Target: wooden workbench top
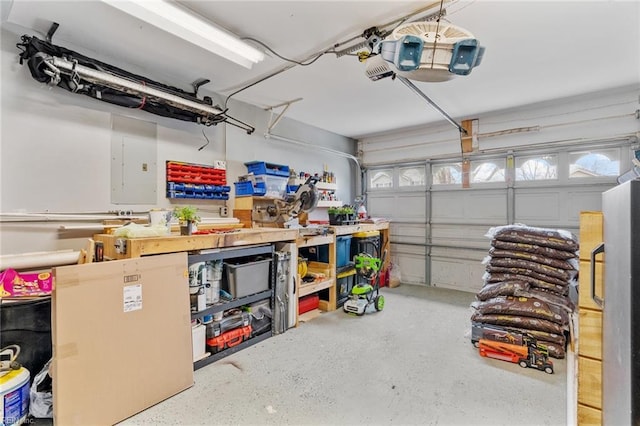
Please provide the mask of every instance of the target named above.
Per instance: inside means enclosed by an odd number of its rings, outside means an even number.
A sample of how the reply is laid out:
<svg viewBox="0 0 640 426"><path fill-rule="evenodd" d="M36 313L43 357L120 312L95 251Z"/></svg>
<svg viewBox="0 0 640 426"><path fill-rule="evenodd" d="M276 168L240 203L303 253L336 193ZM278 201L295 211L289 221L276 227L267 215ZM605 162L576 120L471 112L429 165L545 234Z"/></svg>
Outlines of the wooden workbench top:
<svg viewBox="0 0 640 426"><path fill-rule="evenodd" d="M118 238L111 234L98 234L94 236L95 241L101 241L104 245L104 257L112 259L120 259L133 258L142 256L184 251L189 251L216 248L226 248L284 241L297 241L299 245L303 246L311 244L328 244L333 236L317 237L300 235L298 229L268 228L254 228L246 229L242 228L232 232L224 233L184 236L174 235L163 237L129 238ZM342 226L330 226L335 235L347 235L359 232L375 230L384 230L389 228L389 222L376 223L370 223ZM116 240L126 241L126 253L117 253L116 248Z"/></svg>
<svg viewBox="0 0 640 426"><path fill-rule="evenodd" d="M385 230L389 228L389 222L382 222L378 223L363 223L352 225L330 226L334 231L335 235L346 235L353 234L359 232L363 232L377 230Z"/></svg>
<svg viewBox="0 0 640 426"><path fill-rule="evenodd" d="M113 259L135 258L146 255L217 248L234 247L276 242L283 241L295 241L298 237L298 230L267 228L255 228L253 229L240 229L230 233L209 234L185 236L175 235L163 237L131 238L119 238L127 242L126 253L116 253L116 240L120 239L110 234L98 234L94 236L94 240L104 242L104 256Z"/></svg>

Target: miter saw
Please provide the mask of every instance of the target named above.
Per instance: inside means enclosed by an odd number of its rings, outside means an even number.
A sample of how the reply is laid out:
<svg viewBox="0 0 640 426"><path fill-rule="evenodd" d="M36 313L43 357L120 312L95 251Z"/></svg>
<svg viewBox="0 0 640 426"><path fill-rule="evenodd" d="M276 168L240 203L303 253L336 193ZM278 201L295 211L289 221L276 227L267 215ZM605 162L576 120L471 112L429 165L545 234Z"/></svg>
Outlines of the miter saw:
<svg viewBox="0 0 640 426"><path fill-rule="evenodd" d="M298 187L295 193L285 195L285 199L269 198L262 200L254 200L254 207L252 213L252 220L256 222L282 225L292 219L297 217L301 212L311 212L316 208L319 198L318 192L316 186L318 180L318 176L310 176L304 183Z"/></svg>

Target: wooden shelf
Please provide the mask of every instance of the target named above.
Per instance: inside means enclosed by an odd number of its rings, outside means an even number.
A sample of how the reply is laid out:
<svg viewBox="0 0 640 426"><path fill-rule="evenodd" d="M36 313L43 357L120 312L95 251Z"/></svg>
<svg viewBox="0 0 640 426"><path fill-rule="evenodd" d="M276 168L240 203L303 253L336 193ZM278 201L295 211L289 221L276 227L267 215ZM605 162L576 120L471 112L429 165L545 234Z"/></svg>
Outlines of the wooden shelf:
<svg viewBox="0 0 640 426"><path fill-rule="evenodd" d="M299 274L298 277L297 297L300 298L323 290L328 289L328 300L320 300L320 306L327 311L332 311L336 309L337 297L335 287L336 283L335 274L335 258L336 254L335 241L335 235L331 234L325 235L300 235L296 241L297 249L308 247L328 245L329 258L327 263L322 262L322 274L331 275L327 278L309 283L303 283ZM295 324L297 325L300 320L299 315ZM311 270L311 264L315 262L309 262L309 270Z"/></svg>
<svg viewBox="0 0 640 426"><path fill-rule="evenodd" d="M317 182L316 186L318 190L332 191L336 191L337 189L337 184L335 183L321 182Z"/></svg>
<svg viewBox="0 0 640 426"><path fill-rule="evenodd" d="M302 297L316 292L325 289L329 288L334 287L335 283L335 278L330 278L325 280L301 285L298 290L298 297Z"/></svg>
<svg viewBox="0 0 640 426"><path fill-rule="evenodd" d="M335 237L332 235L300 235L297 240L296 243L299 249L300 248L329 244L335 244Z"/></svg>
<svg viewBox="0 0 640 426"><path fill-rule="evenodd" d="M315 186L319 190L332 191L336 191L337 189L337 183L331 183L318 181ZM299 186L299 185L303 185L306 181L306 179L301 179L297 178L293 181L292 185Z"/></svg>
<svg viewBox="0 0 640 426"><path fill-rule="evenodd" d="M341 207L343 204L343 202L338 200L332 200L334 201L326 200L322 200L318 201L317 206L318 208L337 207Z"/></svg>

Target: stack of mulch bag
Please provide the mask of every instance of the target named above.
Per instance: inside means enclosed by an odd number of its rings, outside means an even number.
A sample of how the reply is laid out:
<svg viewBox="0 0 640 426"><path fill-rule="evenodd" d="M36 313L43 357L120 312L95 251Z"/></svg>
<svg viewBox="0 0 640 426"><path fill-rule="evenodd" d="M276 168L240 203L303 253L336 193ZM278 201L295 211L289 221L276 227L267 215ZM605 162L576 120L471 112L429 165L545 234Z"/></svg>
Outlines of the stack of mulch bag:
<svg viewBox="0 0 640 426"><path fill-rule="evenodd" d="M474 310L471 319L475 323L495 325L529 334L536 338L539 344L546 345L550 356L564 359L568 331L570 330L570 318L575 306L570 297L570 288L577 285L578 261L578 243L576 237L568 231L530 227L518 224L491 228L486 236L492 239L489 255L483 262L486 266L483 288L477 293L477 301L472 304Z"/></svg>

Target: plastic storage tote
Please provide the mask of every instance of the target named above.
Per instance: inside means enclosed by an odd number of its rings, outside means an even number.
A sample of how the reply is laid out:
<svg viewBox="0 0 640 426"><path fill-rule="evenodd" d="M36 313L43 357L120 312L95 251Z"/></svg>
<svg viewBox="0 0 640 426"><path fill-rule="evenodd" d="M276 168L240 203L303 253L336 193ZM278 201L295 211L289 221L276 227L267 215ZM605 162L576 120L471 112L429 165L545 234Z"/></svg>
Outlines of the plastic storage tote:
<svg viewBox="0 0 640 426"><path fill-rule="evenodd" d="M339 268L348 265L352 258L351 255L351 247L352 235L345 235L343 236L336 236L336 267ZM327 263L329 262L328 255L329 250L327 245L323 245L318 247L318 257L319 261Z"/></svg>
<svg viewBox="0 0 640 426"><path fill-rule="evenodd" d="M225 263L228 291L235 299L264 291L269 290L270 274L270 265L273 259L262 259L245 263L237 264Z"/></svg>
<svg viewBox="0 0 640 426"><path fill-rule="evenodd" d="M253 173L255 175L260 175L265 174L285 177L288 178L290 171L288 166L284 165L277 164L258 161L244 163L249 173Z"/></svg>

